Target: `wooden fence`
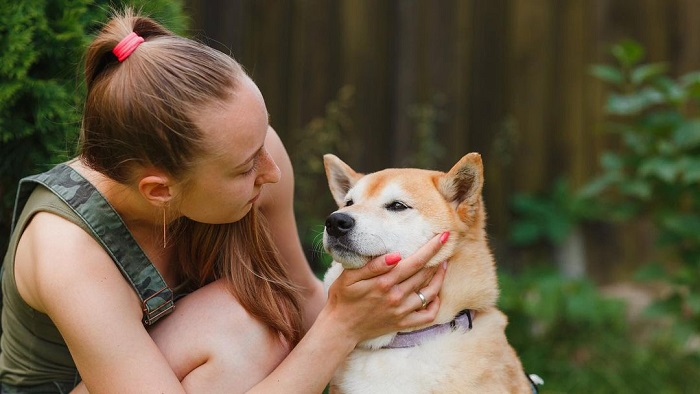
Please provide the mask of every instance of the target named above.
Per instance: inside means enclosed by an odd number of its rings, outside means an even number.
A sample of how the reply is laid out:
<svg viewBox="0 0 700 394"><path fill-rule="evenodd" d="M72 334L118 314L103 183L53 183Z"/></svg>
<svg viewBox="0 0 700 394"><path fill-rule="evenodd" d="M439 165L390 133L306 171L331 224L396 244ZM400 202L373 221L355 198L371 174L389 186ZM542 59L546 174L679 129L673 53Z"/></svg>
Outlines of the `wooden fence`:
<svg viewBox="0 0 700 394"><path fill-rule="evenodd" d="M599 155L614 144L601 128L604 87L587 73L590 64L610 61L607 51L612 43L628 37L645 45L648 61L668 61L673 75L700 68L700 0L374 0L190 0L186 2L193 19L193 34L219 49L229 50L246 68L264 93L273 125L285 141L295 163L314 153L302 135L316 117L339 117L331 111L343 110L343 121L329 122L343 144L318 145L320 149L335 147L345 161L361 171L414 164L419 157L432 156L434 161L420 161L446 170L465 153L478 150L484 157L486 176L485 190L491 238L498 256L507 261L514 257L504 241L512 218L508 203L515 193L544 191L559 177L568 177L574 186L581 185L597 171ZM624 237L615 229L598 226L586 233L589 269L601 279L610 279L645 257L636 237L648 235L646 230L632 229ZM352 103L328 108L344 86L352 89ZM320 201L332 202L321 176L316 204L320 215L326 209Z"/></svg>

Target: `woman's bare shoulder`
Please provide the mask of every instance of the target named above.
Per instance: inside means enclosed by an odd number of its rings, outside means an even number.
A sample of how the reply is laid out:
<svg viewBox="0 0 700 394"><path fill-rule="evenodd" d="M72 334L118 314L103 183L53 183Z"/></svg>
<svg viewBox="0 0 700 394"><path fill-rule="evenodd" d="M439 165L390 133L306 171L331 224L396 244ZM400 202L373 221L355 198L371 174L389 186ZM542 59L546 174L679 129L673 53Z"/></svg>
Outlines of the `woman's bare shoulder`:
<svg viewBox="0 0 700 394"><path fill-rule="evenodd" d="M28 304L41 312L46 313L48 307L47 303L54 299L56 292L63 292L68 284L73 288L85 286L89 287L93 281L114 281L125 291L129 289L111 258L95 239L74 223L54 214L46 212L40 212L34 215L22 234L15 254L15 276L19 292Z"/></svg>

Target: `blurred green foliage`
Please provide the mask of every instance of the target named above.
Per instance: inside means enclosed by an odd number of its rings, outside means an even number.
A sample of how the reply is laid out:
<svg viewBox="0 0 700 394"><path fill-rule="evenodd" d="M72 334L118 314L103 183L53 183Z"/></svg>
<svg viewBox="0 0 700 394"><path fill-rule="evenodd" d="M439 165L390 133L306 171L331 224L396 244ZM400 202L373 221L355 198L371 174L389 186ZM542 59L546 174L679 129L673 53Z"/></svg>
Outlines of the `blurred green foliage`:
<svg viewBox="0 0 700 394"><path fill-rule="evenodd" d="M92 36L107 19L111 6L119 9L125 5L130 5L157 19L176 32L184 33L188 20L183 11L183 2L179 0L147 0L118 2L106 0L24 0L4 3L0 8L0 236L0 250L6 249L16 188L19 178L45 170L75 155L84 90L81 72L83 54Z"/></svg>
<svg viewBox="0 0 700 394"><path fill-rule="evenodd" d="M555 246L561 244L573 230L575 226L579 225L582 221L596 217L599 209L598 204L588 198L584 198L573 189L565 178L560 178L554 182L550 190L540 195L528 194L515 194L510 201L510 207L517 219L511 225L509 231L509 242L515 247L528 246L540 243L544 243Z"/></svg>
<svg viewBox="0 0 700 394"><path fill-rule="evenodd" d="M550 268L528 268L516 276L499 271L499 279L502 293L498 304L508 316L507 336L519 355L527 372L537 374L545 380L541 393L689 393L694 391L700 378L700 356L697 349L688 349L665 332L670 325L645 315L638 320L629 320L623 301L604 296L593 282L587 279L566 279Z"/></svg>
<svg viewBox="0 0 700 394"><path fill-rule="evenodd" d="M512 227L510 241L516 246L533 247L544 242L555 248L576 227L589 220L616 223L645 219L654 224L658 242L656 246L664 260L650 261L630 279L658 283L667 290L634 319L630 317L621 301L607 297L588 279L568 279L554 269L526 269L516 277L500 272L502 291L500 304L509 317L508 337L520 354L528 371L540 374L546 381L543 393L693 393L700 378L700 172L700 119L698 115L700 92L700 73L693 72L674 79L667 75L667 66L662 63L643 64L644 48L634 41L623 41L610 48L614 63L591 66L591 74L610 86L606 106L606 126L619 140L618 148L601 155L601 172L580 189L574 190L563 180L556 182L548 193L537 195L518 195L511 201L516 220Z"/></svg>
<svg viewBox="0 0 700 394"><path fill-rule="evenodd" d="M606 153L601 159L602 172L580 192L583 198L595 199L606 207L603 217L619 220L646 218L653 223L657 232L657 245L666 261L649 261L649 266L639 273L638 279L663 280L671 288L670 295L652 306L652 310L658 315L667 315L675 320L673 331L677 333L680 341L688 341L698 337L700 330L700 116L700 72L693 72L674 79L667 75L666 66L660 63L643 64L644 49L637 42L625 41L614 46L612 51L616 64L608 66L599 65L592 68L592 73L609 84L611 89L606 108L609 119L609 129L620 137L620 150Z"/></svg>

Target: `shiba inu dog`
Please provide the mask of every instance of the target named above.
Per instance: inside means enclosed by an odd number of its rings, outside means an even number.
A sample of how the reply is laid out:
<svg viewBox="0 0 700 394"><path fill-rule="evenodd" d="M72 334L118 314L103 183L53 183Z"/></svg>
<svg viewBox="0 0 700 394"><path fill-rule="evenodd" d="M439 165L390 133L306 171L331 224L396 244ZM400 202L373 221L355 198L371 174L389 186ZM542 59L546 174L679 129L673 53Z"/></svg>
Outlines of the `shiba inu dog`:
<svg viewBox="0 0 700 394"><path fill-rule="evenodd" d="M335 259L323 280L328 287L343 270L361 267L374 257L391 252L400 252L401 256L408 256L437 234L449 229L450 233L448 241L427 265L432 266L447 260L447 272L440 294L440 308L433 325L413 328L405 332L389 334L360 343L336 372L331 383L331 393L534 393L537 388L525 373L518 357L505 336L506 316L496 308L498 290L494 259L486 240L485 225L486 213L482 197L483 171L481 156L476 152L465 155L448 173L417 169L388 169L366 175L358 173L334 155L324 155L324 163L331 193L339 208L327 218L324 236L324 248Z"/></svg>

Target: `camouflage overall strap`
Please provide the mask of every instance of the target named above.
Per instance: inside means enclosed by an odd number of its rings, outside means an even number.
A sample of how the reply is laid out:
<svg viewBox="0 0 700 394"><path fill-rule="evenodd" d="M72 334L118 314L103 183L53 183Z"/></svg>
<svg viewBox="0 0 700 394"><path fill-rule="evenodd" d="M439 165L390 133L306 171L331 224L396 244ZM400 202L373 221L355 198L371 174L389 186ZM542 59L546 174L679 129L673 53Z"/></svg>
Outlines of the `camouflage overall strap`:
<svg viewBox="0 0 700 394"><path fill-rule="evenodd" d="M13 219L13 228L36 183L46 187L62 200L84 221L119 268L121 272L140 297L144 314L143 323L149 326L173 310L173 292L166 284L162 277L136 242L119 215L93 185L70 167L62 163L47 172L25 178L20 181Z"/></svg>

